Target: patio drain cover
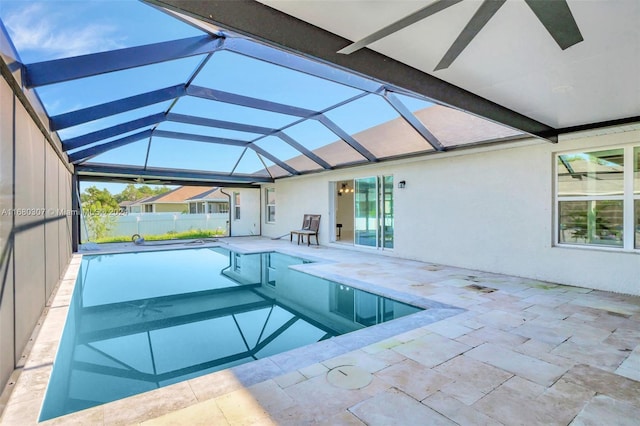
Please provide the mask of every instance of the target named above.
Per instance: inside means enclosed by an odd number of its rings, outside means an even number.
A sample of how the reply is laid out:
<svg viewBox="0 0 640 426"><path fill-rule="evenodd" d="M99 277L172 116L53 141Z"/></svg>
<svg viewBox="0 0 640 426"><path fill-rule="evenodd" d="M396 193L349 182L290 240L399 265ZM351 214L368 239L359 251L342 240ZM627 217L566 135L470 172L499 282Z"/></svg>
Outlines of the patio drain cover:
<svg viewBox="0 0 640 426"><path fill-rule="evenodd" d="M346 365L344 366L339 366L332 369L327 373L327 378L328 382L337 387L345 389L351 389L351 390L364 388L372 382L372 375L368 372L358 367L351 365Z"/></svg>

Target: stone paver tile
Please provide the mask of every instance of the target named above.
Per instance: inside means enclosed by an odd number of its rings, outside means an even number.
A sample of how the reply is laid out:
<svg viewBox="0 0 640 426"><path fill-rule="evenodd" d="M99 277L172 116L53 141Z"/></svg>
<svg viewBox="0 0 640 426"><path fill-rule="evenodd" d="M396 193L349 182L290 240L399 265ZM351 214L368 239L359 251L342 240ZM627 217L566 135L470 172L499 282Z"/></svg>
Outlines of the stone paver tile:
<svg viewBox="0 0 640 426"><path fill-rule="evenodd" d="M35 368L47 365L52 365L55 359L56 353L58 346L58 341L41 341L37 339L33 346L25 363L23 368Z"/></svg>
<svg viewBox="0 0 640 426"><path fill-rule="evenodd" d="M13 403L11 400L0 416L1 424L6 425L36 424L40 411L40 406L32 400L25 400Z"/></svg>
<svg viewBox="0 0 640 426"><path fill-rule="evenodd" d="M452 379L429 369L425 369L422 365L412 360L408 359L407 360L389 367L376 373L376 376L393 386L401 390L417 400L421 400L433 393L437 391L443 386L452 381Z"/></svg>
<svg viewBox="0 0 640 426"><path fill-rule="evenodd" d="M500 422L487 416L473 408L466 405L455 398L447 395L441 392L436 392L422 401L422 403L457 423L461 425L474 425L478 426L501 425Z"/></svg>
<svg viewBox="0 0 640 426"><path fill-rule="evenodd" d="M483 299L476 296L467 292L464 294L454 294L440 292L429 296L429 300L430 299L443 303L467 309L471 309L473 306L482 304L484 301Z"/></svg>
<svg viewBox="0 0 640 426"><path fill-rule="evenodd" d="M429 331L423 328L418 328L413 330L402 333L394 336L394 340L396 340L402 343L405 343L426 335L431 333ZM395 345L389 349L391 349L399 345Z"/></svg>
<svg viewBox="0 0 640 426"><path fill-rule="evenodd" d="M640 330L640 325L639 323L637 329L624 329L620 328L616 330L604 340L604 343L612 345L622 350L629 349L633 349L640 345L640 332L637 330Z"/></svg>
<svg viewBox="0 0 640 426"><path fill-rule="evenodd" d="M396 389L388 389L388 390L375 396L348 409L366 424L371 425L395 425L404 426L418 423L432 425L454 425L457 424L433 410L400 391Z"/></svg>
<svg viewBox="0 0 640 426"><path fill-rule="evenodd" d="M616 314L628 315L628 316L636 314L640 311L640 306L635 304L622 301L610 300L605 299L605 297L610 295L604 292L600 292L598 295L603 297L594 297L591 295L582 295L577 297L569 303L580 306L598 309Z"/></svg>
<svg viewBox="0 0 640 426"><path fill-rule="evenodd" d="M259 423L262 424L277 424L271 418L267 411L257 400L253 393L248 389L241 389L216 398L215 399L216 404L222 412L227 422L231 425L251 425Z"/></svg>
<svg viewBox="0 0 640 426"><path fill-rule="evenodd" d="M472 334L467 334L454 339L457 341L466 345L470 347L474 347L482 345L482 344L486 343L486 340Z"/></svg>
<svg viewBox="0 0 640 426"><path fill-rule="evenodd" d="M528 307L525 311L539 316L535 319L546 319L555 321L564 319L569 317L570 314L554 307L554 308L539 305L535 305Z"/></svg>
<svg viewBox="0 0 640 426"><path fill-rule="evenodd" d="M541 409L535 402L535 398L543 392L545 388L517 376L515 376L471 406L473 408L494 419L506 425L518 424L519 425L544 425L548 424L548 420Z"/></svg>
<svg viewBox="0 0 640 426"><path fill-rule="evenodd" d="M514 346L513 349L525 354L535 357L538 357L538 355L544 353L549 354L557 345L533 339L530 339L517 346Z"/></svg>
<svg viewBox="0 0 640 426"><path fill-rule="evenodd" d="M526 311L531 305L531 303L526 303L518 298L509 296L509 300L495 300L483 304L483 306L489 308L491 312L495 312L510 313L514 315L513 320L515 321L517 317L521 317L526 320L534 319L537 316ZM488 295L488 297L492 296L497 293L492 293Z"/></svg>
<svg viewBox="0 0 640 426"><path fill-rule="evenodd" d="M47 365L36 368L26 368L21 371L17 382L14 386L13 392L11 394L11 402L19 402L37 399L43 399L51 373L52 365Z"/></svg>
<svg viewBox="0 0 640 426"><path fill-rule="evenodd" d="M468 337L482 340L484 342L502 345L505 346L516 346L520 345L529 339L527 337L521 336L489 326L486 326L461 337Z"/></svg>
<svg viewBox="0 0 640 426"><path fill-rule="evenodd" d="M137 422L157 417L194 404L198 401L187 381L175 384L151 391L136 395L107 404L103 406L104 412L104 425L129 423Z"/></svg>
<svg viewBox="0 0 640 426"><path fill-rule="evenodd" d="M472 404L513 376L513 374L474 359L465 355L461 355L438 366L434 370L454 380L442 387L441 391L451 396L468 405Z"/></svg>
<svg viewBox="0 0 640 426"><path fill-rule="evenodd" d="M83 410L63 416L52 419L44 422L38 423L38 425L47 426L53 426L60 425L64 426L69 425L104 425L104 411L102 406L98 406L89 409ZM19 421L15 422L4 418L0 419L0 424L9 426L14 425L21 426L29 424L31 423L25 421L23 416Z"/></svg>
<svg viewBox="0 0 640 426"><path fill-rule="evenodd" d="M330 369L344 365L352 365L357 366L368 372L373 373L382 369L390 365L390 364L379 358L370 355L360 350L357 350L322 362L323 365Z"/></svg>
<svg viewBox="0 0 640 426"><path fill-rule="evenodd" d="M492 344L485 344L469 351L465 354L475 359L489 364L543 385L549 386L568 370L566 369L514 351L504 347Z"/></svg>
<svg viewBox="0 0 640 426"><path fill-rule="evenodd" d="M230 369L233 374L243 386L249 386L271 378L276 377L294 370L284 370L270 358L257 359L258 360L238 365Z"/></svg>
<svg viewBox="0 0 640 426"><path fill-rule="evenodd" d="M629 426L637 426L640 418L640 408L627 403L621 402L605 395L597 395L586 405L570 424L572 426L595 426L606 425Z"/></svg>
<svg viewBox="0 0 640 426"><path fill-rule="evenodd" d="M314 424L314 426L334 426L338 425L343 426L366 426L363 422L350 412L348 411L343 411L329 418L320 421ZM294 426L300 425L300 423L293 423Z"/></svg>
<svg viewBox="0 0 640 426"><path fill-rule="evenodd" d="M521 336L555 345L558 345L568 339L576 332L569 327L563 325L561 321L555 322L551 324L540 324L532 321L514 329L511 332Z"/></svg>
<svg viewBox="0 0 640 426"><path fill-rule="evenodd" d="M568 371L562 378L566 380L592 390L600 394L604 394L621 401L640 406L640 382L633 380L596 368L586 365L577 365Z"/></svg>
<svg viewBox="0 0 640 426"><path fill-rule="evenodd" d="M394 338L386 339L377 343L363 347L362 349L363 351L371 354L375 354L379 352L387 350L396 346L403 343L403 342Z"/></svg>
<svg viewBox="0 0 640 426"><path fill-rule="evenodd" d="M501 330L507 331L520 326L525 323L527 319L525 315L520 312L516 313L497 310L493 310L475 317L477 321Z"/></svg>
<svg viewBox="0 0 640 426"><path fill-rule="evenodd" d="M268 380L247 388L255 400L265 409L270 412L275 412L283 410L292 406L294 402L292 398L280 388L276 382L272 380Z"/></svg>
<svg viewBox="0 0 640 426"><path fill-rule="evenodd" d="M523 302L528 303L532 305L540 305L553 308L557 307L573 299L573 297L562 294L555 293L557 294L537 294L523 299Z"/></svg>
<svg viewBox="0 0 640 426"><path fill-rule="evenodd" d="M299 371L295 371L281 376L276 377L273 379L281 388L285 388L289 386L293 385L307 379L304 375L302 375Z"/></svg>
<svg viewBox="0 0 640 426"><path fill-rule="evenodd" d="M573 314L568 317L570 319L582 321L586 323L593 322L597 320L600 316L593 313L579 312Z"/></svg>
<svg viewBox="0 0 640 426"><path fill-rule="evenodd" d="M255 364L261 361L268 361L281 369L281 374L309 366L315 362L318 362L330 357L340 355L348 351L342 346L336 343L334 339L329 339L310 345L273 355L267 359L256 361L245 365Z"/></svg>
<svg viewBox="0 0 640 426"><path fill-rule="evenodd" d="M513 348L513 350L528 356L539 359L548 363L560 366L568 370L576 364L574 360L564 357L552 354L551 351L557 346L532 339L531 339L522 344Z"/></svg>
<svg viewBox="0 0 640 426"><path fill-rule="evenodd" d="M560 379L550 388L537 398L535 406L538 406L550 423L566 425L571 421L590 399L594 394L594 392L576 384Z"/></svg>
<svg viewBox="0 0 640 426"><path fill-rule="evenodd" d="M388 365L392 365L403 361L407 358L405 356L397 352L389 349L383 351L375 353L374 356L379 359L383 361Z"/></svg>
<svg viewBox="0 0 640 426"><path fill-rule="evenodd" d="M613 371L618 368L628 355L628 352L621 351L614 346L601 344L599 345L581 345L568 341L561 344L551 351L552 354L562 356L571 359L577 363L582 363L590 365L610 371Z"/></svg>
<svg viewBox="0 0 640 426"><path fill-rule="evenodd" d="M616 369L615 373L640 382L640 345L634 351L630 353L626 360Z"/></svg>
<svg viewBox="0 0 640 426"><path fill-rule="evenodd" d="M434 334L430 334L395 347L391 349L409 358L422 364L427 367L433 367L454 357L470 349L470 347L456 341Z"/></svg>
<svg viewBox="0 0 640 426"><path fill-rule="evenodd" d="M140 423L141 426L162 426L166 425L179 426L199 426L218 425L225 426L229 424L224 415L218 406L215 400L208 400L193 405L147 421Z"/></svg>
<svg viewBox="0 0 640 426"><path fill-rule="evenodd" d="M287 409L272 414L272 418L279 423L286 422L297 424L301 424L324 421L360 402L371 397L375 393L381 392L390 387L390 385L375 377L371 383L365 388L354 390L343 389L332 385L327 381L326 376L321 375L285 388L284 391L295 401L295 405Z"/></svg>
<svg viewBox="0 0 640 426"><path fill-rule="evenodd" d="M588 323L573 319L567 319L562 322L571 328L572 336L569 341L582 345L597 345L602 343L606 339L612 336L612 333L606 328L598 327L597 324L592 322Z"/></svg>
<svg viewBox="0 0 640 426"><path fill-rule="evenodd" d="M316 363L309 366L299 369L298 371L307 378L311 378L325 374L329 369L324 364L320 363Z"/></svg>
<svg viewBox="0 0 640 426"><path fill-rule="evenodd" d="M195 395L198 401L202 401L217 397L236 390L243 388L243 386L234 374L229 370L224 370L188 380L188 383Z"/></svg>
<svg viewBox="0 0 640 426"><path fill-rule="evenodd" d="M463 322L462 325L468 328L475 330L479 329L485 326L486 325L474 319L468 319Z"/></svg>
<svg viewBox="0 0 640 426"><path fill-rule="evenodd" d="M440 321L426 326L425 328L431 331L448 338L453 339L459 337L468 333L474 329L452 322L448 321Z"/></svg>

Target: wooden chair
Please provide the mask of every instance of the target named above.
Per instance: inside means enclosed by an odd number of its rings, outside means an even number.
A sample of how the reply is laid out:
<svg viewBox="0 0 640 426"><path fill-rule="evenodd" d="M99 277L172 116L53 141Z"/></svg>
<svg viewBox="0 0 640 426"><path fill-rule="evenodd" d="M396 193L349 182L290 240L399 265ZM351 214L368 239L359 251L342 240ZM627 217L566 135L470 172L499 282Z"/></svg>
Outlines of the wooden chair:
<svg viewBox="0 0 640 426"><path fill-rule="evenodd" d="M290 240L292 243L293 235L296 234L297 236L297 242L299 246L301 237L304 244L304 237L306 234L308 241L308 247L310 243L311 236L315 236L316 240L316 244L319 245L318 238L318 234L321 215L311 214L305 214L303 220L302 228L297 230L290 231Z"/></svg>

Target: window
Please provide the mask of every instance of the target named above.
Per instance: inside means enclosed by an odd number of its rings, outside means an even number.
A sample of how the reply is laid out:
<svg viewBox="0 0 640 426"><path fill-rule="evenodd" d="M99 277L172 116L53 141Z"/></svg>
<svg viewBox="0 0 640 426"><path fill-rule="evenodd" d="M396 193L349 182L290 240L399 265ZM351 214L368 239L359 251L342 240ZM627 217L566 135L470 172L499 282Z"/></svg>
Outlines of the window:
<svg viewBox="0 0 640 426"><path fill-rule="evenodd" d="M239 192L235 192L233 193L234 197L234 220L240 220L240 206L240 194Z"/></svg>
<svg viewBox="0 0 640 426"><path fill-rule="evenodd" d="M205 207L205 203L203 202L195 202L193 203L189 203L189 210L190 214L201 214L206 213Z"/></svg>
<svg viewBox="0 0 640 426"><path fill-rule="evenodd" d="M561 244L581 245L627 249L640 248L640 147L627 146L601 150L569 153L558 155L556 165L556 178L557 242Z"/></svg>
<svg viewBox="0 0 640 426"><path fill-rule="evenodd" d="M275 223L276 201L275 192L275 188L267 188L265 191L266 210L265 215L267 223Z"/></svg>
<svg viewBox="0 0 640 426"><path fill-rule="evenodd" d="M209 212L214 213L228 213L229 211L229 203L225 202L209 202Z"/></svg>
<svg viewBox="0 0 640 426"><path fill-rule="evenodd" d="M153 205L151 204L146 204L144 207L144 212L147 213L152 213L153 211Z"/></svg>

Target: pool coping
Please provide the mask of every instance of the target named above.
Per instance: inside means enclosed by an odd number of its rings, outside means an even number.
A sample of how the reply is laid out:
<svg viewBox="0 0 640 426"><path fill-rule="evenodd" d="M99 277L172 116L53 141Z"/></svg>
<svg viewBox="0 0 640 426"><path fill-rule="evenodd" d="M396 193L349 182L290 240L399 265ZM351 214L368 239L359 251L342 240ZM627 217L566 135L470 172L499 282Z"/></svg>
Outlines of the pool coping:
<svg viewBox="0 0 640 426"><path fill-rule="evenodd" d="M0 420L6 421L13 415L20 419L20 424L52 424L80 418L85 420L103 418L106 410L118 410L130 400L164 400L165 396L185 405L167 407L162 412L154 413L154 417L202 401L194 395L195 389L201 389L200 395L207 395L205 399L213 398L242 387L246 387L296 371L415 329L465 312L465 309L445 304L317 269L318 265L338 263L288 250L249 250L226 243L222 245L216 242L194 247L148 249L143 251L162 251L180 249L193 249L222 247L243 254L274 252L314 261L310 263L289 267L304 273L336 282L426 309L413 314L254 361L107 403L38 423L40 413L70 305L71 299L81 264L84 255L94 255L126 253L122 251L109 251L74 253L62 279L42 314L40 327L34 330L33 343L23 367L17 369L18 373L14 385L8 385L2 394L7 403Z"/></svg>

